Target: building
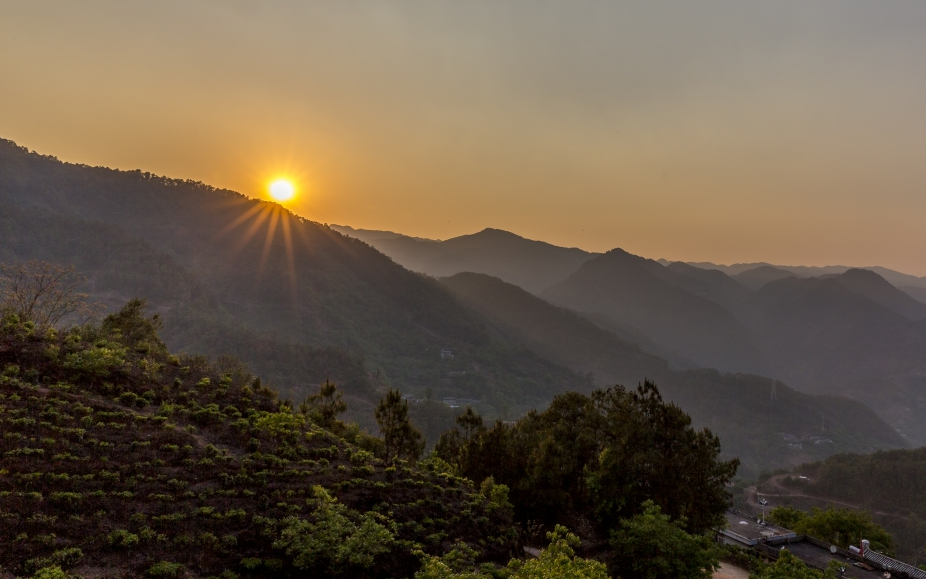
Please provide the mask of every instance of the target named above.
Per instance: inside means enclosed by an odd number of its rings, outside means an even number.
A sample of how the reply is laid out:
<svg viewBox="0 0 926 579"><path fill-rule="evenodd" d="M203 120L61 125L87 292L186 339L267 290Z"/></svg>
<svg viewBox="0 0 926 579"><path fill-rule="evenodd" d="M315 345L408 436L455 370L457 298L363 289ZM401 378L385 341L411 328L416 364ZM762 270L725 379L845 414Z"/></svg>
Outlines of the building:
<svg viewBox="0 0 926 579"><path fill-rule="evenodd" d="M731 510L726 513L727 524L726 528L718 530L717 538L719 543L747 548L755 547L761 541L776 537L797 537L796 533L769 523L757 521L755 517Z"/></svg>
<svg viewBox="0 0 926 579"><path fill-rule="evenodd" d="M798 534L792 531L758 520L754 516L732 510L726 514L726 528L716 530L718 542L754 549L770 560L776 560L782 550L786 550L812 568L826 570L832 560L841 564L844 577L854 579L869 579L889 577L907 579L926 579L926 572L907 564L868 549L868 541L862 541L862 545L845 550L812 537Z"/></svg>
<svg viewBox="0 0 926 579"><path fill-rule="evenodd" d="M443 403L453 408L457 408L463 406L472 406L481 403L481 400L472 399L464 398L447 397L443 398Z"/></svg>

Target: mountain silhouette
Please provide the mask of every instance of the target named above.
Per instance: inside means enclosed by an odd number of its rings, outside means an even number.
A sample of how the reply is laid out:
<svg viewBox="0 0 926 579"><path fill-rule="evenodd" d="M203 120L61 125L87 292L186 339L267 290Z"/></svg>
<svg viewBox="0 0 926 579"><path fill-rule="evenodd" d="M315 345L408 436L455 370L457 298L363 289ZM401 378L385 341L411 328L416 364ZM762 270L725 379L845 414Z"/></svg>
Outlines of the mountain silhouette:
<svg viewBox="0 0 926 579"><path fill-rule="evenodd" d="M535 294L539 294L549 286L562 280L575 271L583 263L596 255L576 248L563 248L545 242L530 240L506 231L488 228L473 234L460 236L443 241L426 240L399 235L394 237L385 232L352 229L342 226L332 226L346 234L359 238L372 245L408 269L437 277L443 277L462 272L484 273L517 285Z"/></svg>
<svg viewBox="0 0 926 579"><path fill-rule="evenodd" d="M902 290L895 287L874 271L864 269L854 268L841 274L821 277L830 277L854 292L865 297L882 306L913 320L926 318L926 305L916 300Z"/></svg>
<svg viewBox="0 0 926 579"><path fill-rule="evenodd" d="M796 276L792 272L768 265L763 265L752 269L746 270L732 276L737 281L751 290L757 290L766 284L777 280Z"/></svg>
<svg viewBox="0 0 926 579"><path fill-rule="evenodd" d="M754 345L749 331L727 310L716 302L692 293L683 287L687 277L656 262L616 249L585 262L573 275L545 291L542 296L550 302L582 312L599 313L637 328L656 342L662 343L703 366L725 370L761 373L767 366L762 355Z"/></svg>
<svg viewBox="0 0 926 579"><path fill-rule="evenodd" d="M486 316L488 325L558 363L580 372L593 372L597 386L606 387L617 383L632 386L647 378L657 382L663 395L690 413L696 427L709 427L721 437L724 453L728 456L739 456L743 461L742 472L755 474L768 465L788 464L795 458L794 451L781 437L782 431L798 437L819 435L820 416L831 426L826 435L833 441L832 445L808 445L807 453L824 456L844 449L901 447L907 444L892 428L862 403L839 397L802 394L777 381L753 375L725 374L712 370L672 371L667 362L622 339L568 310L548 303L516 286L483 274L461 273L441 280L467 305Z"/></svg>

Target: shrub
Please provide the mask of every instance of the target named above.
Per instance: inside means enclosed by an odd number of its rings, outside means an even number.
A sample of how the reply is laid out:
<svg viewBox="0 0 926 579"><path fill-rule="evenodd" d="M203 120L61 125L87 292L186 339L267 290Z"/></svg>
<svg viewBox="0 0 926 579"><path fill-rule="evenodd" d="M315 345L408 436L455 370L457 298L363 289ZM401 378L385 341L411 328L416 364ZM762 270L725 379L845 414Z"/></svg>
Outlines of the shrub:
<svg viewBox="0 0 926 579"><path fill-rule="evenodd" d="M125 530L118 530L111 532L107 538L108 544L113 547L128 549L138 544L139 540L138 536Z"/></svg>
<svg viewBox="0 0 926 579"><path fill-rule="evenodd" d="M164 561L160 561L149 568L147 572L148 576L155 578L160 578L171 579L180 577L183 572L183 567L181 564Z"/></svg>
<svg viewBox="0 0 926 579"><path fill-rule="evenodd" d="M68 575L62 570L60 566L51 566L49 567L45 567L41 569L34 574L32 579L68 579Z"/></svg>
<svg viewBox="0 0 926 579"><path fill-rule="evenodd" d="M64 367L82 372L89 375L102 377L108 375L111 369L120 367L124 364L126 351L121 348L102 348L93 348L74 353L68 354L65 358Z"/></svg>
<svg viewBox="0 0 926 579"><path fill-rule="evenodd" d="M351 567L365 569L372 566L377 555L389 552L395 539L392 531L379 521L375 513L362 514L352 511L329 495L323 487L314 487L315 499L307 502L316 507L312 522L291 516L283 520L285 526L275 544L275 548L285 549L287 554L293 556L293 565L300 569L322 569L333 575L346 573ZM384 520L388 525L392 521Z"/></svg>
<svg viewBox="0 0 926 579"><path fill-rule="evenodd" d="M76 565L83 557L83 551L79 548L66 548L54 552L51 557L52 561L63 567L70 567Z"/></svg>
<svg viewBox="0 0 926 579"><path fill-rule="evenodd" d="M71 492L56 492L50 494L50 499L54 502L68 506L73 506L79 503L83 497L81 493Z"/></svg>

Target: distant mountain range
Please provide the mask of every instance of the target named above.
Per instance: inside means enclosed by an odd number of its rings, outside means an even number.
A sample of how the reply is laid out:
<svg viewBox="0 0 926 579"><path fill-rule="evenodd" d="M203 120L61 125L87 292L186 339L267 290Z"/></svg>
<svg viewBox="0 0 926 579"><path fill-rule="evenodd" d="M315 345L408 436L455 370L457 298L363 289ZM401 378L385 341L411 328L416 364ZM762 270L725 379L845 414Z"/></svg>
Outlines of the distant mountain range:
<svg viewBox="0 0 926 579"><path fill-rule="evenodd" d="M391 231L358 229L343 225L329 225L333 229L372 245L404 267L430 275L441 277L464 271L489 274L522 287L537 294L576 271L581 264L599 254L575 248L564 248L540 241L529 240L507 231L489 228L477 233L444 240L437 240L409 236ZM918 277L879 266L856 267L839 265L822 267L777 265L761 262L722 265L709 262L686 262L699 269L720 271L731 277L758 268L774 268L798 277L813 277L830 274L840 274L852 269L865 269L877 273L893 285L905 291L909 288L926 289L926 277ZM918 301L926 303L926 292L916 292ZM659 264L666 265L681 263L658 258ZM551 271L548 264L557 264ZM451 254L456 263L447 258ZM480 248L474 252L467 248ZM527 262L518 261L527 257Z"/></svg>
<svg viewBox="0 0 926 579"><path fill-rule="evenodd" d="M332 225L332 229L367 242L406 268L437 277L447 276L466 271L488 274L519 286L537 295L551 285L560 281L578 269L580 265L596 255L576 248L563 248L539 241L529 240L508 232L496 229L487 229L475 234L462 236L442 241L436 241L406 236L392 232L355 229L346 226Z"/></svg>
<svg viewBox="0 0 926 579"><path fill-rule="evenodd" d="M721 432L725 452L742 456L747 473L822 457L837 452L903 447L906 441L864 404L844 398L801 394L778 381L780 338L788 330L772 324L769 336L752 326L767 311L752 305L759 295L724 273L678 263L667 266L617 250L600 255L529 240L496 229L437 243L384 232L363 232L366 242L351 237L362 233L305 220L276 205L198 183L127 171L68 164L0 140L0 263L36 259L75 264L94 298L116 308L131 297L144 297L165 321L164 335L171 348L213 356L236 355L283 393L297 402L329 377L347 391L351 418L371 427L373 406L388 386L431 401L416 406L411 415L433 435L452 423L452 414L434 399L466 399L489 418L515 418L547 404L556 394L622 383L630 387L645 376L659 380L667 396L693 415L697 424ZM872 375L892 381L916 352L916 323L904 316L917 314L909 303L867 279L862 296L835 280L815 280L862 299L880 332L904 327L908 333L892 336L898 355ZM884 387L902 400L917 388L913 378ZM409 270L396 255L397 246L419 261L420 274ZM782 432L799 440L824 437L832 442L799 444L785 441ZM726 370L762 372L771 378L722 373ZM454 276L461 267L482 272L483 276ZM853 350L855 368L866 369L864 356Z"/></svg>
<svg viewBox="0 0 926 579"><path fill-rule="evenodd" d="M619 337L571 311L551 304L514 285L484 274L462 273L440 279L463 303L484 315L493 328L558 363L582 372L592 372L598 384L636 384L647 378L657 382L663 395L690 413L696 425L709 427L720 436L725 454L742 457L744 474L755 476L767 464L794 464L805 456L826 455L846 449L863 447L871 450L886 446L905 445L903 439L863 404L840 397L802 394L775 380L747 374L722 374L714 370L673 370L665 360L646 352L634 343ZM831 442L816 443L822 438Z"/></svg>
<svg viewBox="0 0 926 579"><path fill-rule="evenodd" d="M601 328L640 345L643 350L669 360L677 370L689 364L734 372L750 372L780 379L804 391L825 394L849 395L870 405L913 442L926 444L926 422L919 419L926 407L926 279L879 267L870 268L785 266L758 263L723 266L710 263L688 263L650 260L616 249L600 255L558 247L493 230L444 241L419 240L392 233L384 242L382 232L342 229L347 234L366 240L404 266L441 278L466 271L491 275L518 286L549 302L575 311ZM530 259L518 260L516 248L531 248ZM454 247L452 259L445 259L444 247ZM415 248L417 261L410 261L409 247ZM543 267L547 255L552 267ZM470 253L463 247L479 247ZM507 273L517 267L518 276Z"/></svg>

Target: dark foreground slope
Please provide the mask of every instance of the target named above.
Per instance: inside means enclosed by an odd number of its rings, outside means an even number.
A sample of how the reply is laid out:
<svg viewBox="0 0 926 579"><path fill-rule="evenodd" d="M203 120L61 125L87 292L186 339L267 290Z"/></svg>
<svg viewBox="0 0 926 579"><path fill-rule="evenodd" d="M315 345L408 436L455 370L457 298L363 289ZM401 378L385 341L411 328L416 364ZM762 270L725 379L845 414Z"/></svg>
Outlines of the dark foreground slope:
<svg viewBox="0 0 926 579"><path fill-rule="evenodd" d="M490 325L557 362L581 372L593 372L598 386L621 384L631 386L647 378L656 382L664 396L688 412L697 427L708 427L720 437L725 456L737 456L742 460L742 473L755 475L762 470L797 464L810 456L823 457L838 452L869 452L877 449L903 447L906 443L893 429L863 404L846 398L803 394L775 380L747 374L725 374L713 370L671 371L664 360L645 353L636 346L600 328L572 312L548 303L515 286L485 275L464 273L441 280L466 304L485 315Z"/></svg>
<svg viewBox="0 0 926 579"><path fill-rule="evenodd" d="M214 367L200 358L177 358L167 354L148 321L129 311L97 327L36 335L33 326L7 317L0 328L0 563L0 573L30 574L40 567L60 565L91 577L214 576L227 571L265 577L302 576L390 577L411 575L419 564L413 549L440 554L462 539L488 558L507 559L511 545L510 512L491 503L461 479L404 464L389 465L306 420L238 366Z"/></svg>
<svg viewBox="0 0 926 579"><path fill-rule="evenodd" d="M371 401L366 392L390 385L421 395L429 388L439 396L460 396L486 401L486 414L505 406L516 412L548 402L554 394L571 389L587 389L582 377L492 337L475 317L436 281L407 270L363 242L342 235L324 225L296 217L279 206L201 184L158 177L149 174L73 165L28 152L7 141L0 142L0 204L12 225L5 237L14 240L11 259L36 257L91 266L81 270L99 283L95 298L146 297L165 315L165 335L172 347L211 354L238 353L282 390L299 399L318 382L321 369L336 367L357 400ZM443 349L454 352L454 363L440 357ZM20 218L30 225L16 226Z"/></svg>

